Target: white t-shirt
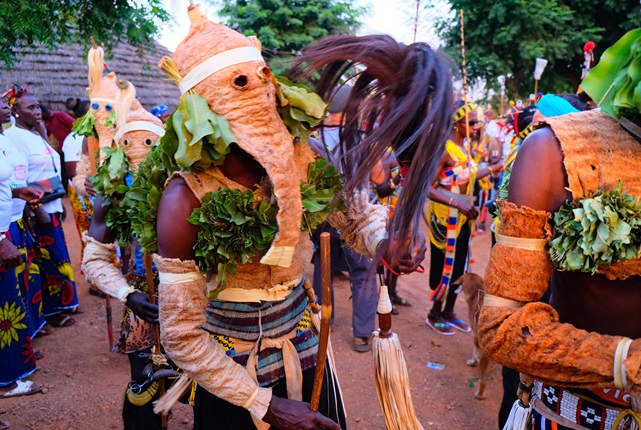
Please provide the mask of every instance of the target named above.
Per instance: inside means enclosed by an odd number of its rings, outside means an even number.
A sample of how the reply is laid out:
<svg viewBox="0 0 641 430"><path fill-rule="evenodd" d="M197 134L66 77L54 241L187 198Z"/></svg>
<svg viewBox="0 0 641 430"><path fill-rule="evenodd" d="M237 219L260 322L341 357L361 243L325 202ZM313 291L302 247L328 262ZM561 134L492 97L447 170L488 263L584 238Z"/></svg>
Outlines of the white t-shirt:
<svg viewBox="0 0 641 430"><path fill-rule="evenodd" d="M11 222L12 202L12 194L11 189L9 186L9 182L12 174L13 168L4 150L0 149L0 232L4 232L8 231Z"/></svg>
<svg viewBox="0 0 641 430"><path fill-rule="evenodd" d="M496 122L492 121L490 121L490 122L486 124L485 133L488 135L497 139L499 139L500 133L500 128Z"/></svg>
<svg viewBox="0 0 641 430"><path fill-rule="evenodd" d="M75 135L72 133L68 134L63 143L62 151L64 155L65 162L76 162L80 161L80 155L82 151L82 144L85 136L79 135Z"/></svg>
<svg viewBox="0 0 641 430"><path fill-rule="evenodd" d="M0 150L3 150L7 157L13 168L13 172L10 178L9 185L11 189L26 187L27 185L27 175L28 163L26 158L22 152L18 151L8 138L4 135L0 135ZM14 198L12 203L12 208L11 223L22 218L26 201L18 198Z"/></svg>
<svg viewBox="0 0 641 430"><path fill-rule="evenodd" d="M61 180L61 166L59 154L39 135L24 129L13 126L5 131L5 135L9 138L14 146L25 155L28 161L27 182L32 182L51 178L57 175ZM61 213L63 209L61 198L44 204L43 207L47 213Z"/></svg>

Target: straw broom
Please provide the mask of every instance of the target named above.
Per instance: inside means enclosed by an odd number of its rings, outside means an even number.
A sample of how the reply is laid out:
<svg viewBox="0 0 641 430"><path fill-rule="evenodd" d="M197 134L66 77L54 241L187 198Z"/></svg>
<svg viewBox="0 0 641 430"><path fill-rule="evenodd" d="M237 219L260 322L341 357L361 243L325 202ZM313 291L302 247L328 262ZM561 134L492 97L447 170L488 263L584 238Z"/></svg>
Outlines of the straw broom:
<svg viewBox="0 0 641 430"><path fill-rule="evenodd" d="M379 330L375 331L372 342L372 348L374 363L374 369L377 395L382 408L387 430L411 430L424 429L416 417L411 396L409 378L399 338L391 329L391 318L392 306L386 286L381 287L377 312L379 316Z"/></svg>

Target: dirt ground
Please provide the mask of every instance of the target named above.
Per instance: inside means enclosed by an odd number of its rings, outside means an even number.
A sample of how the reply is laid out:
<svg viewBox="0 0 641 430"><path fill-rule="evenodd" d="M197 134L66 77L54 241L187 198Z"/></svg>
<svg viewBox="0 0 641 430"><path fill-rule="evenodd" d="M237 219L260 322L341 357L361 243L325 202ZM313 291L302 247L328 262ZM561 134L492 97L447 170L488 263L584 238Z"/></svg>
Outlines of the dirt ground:
<svg viewBox="0 0 641 430"><path fill-rule="evenodd" d="M34 344L46 357L39 362L40 370L30 378L46 387L46 392L27 397L0 400L0 420L10 421L12 430L105 430L123 428L120 416L124 389L129 379L129 368L126 356L109 352L106 330L105 300L88 295L88 287L79 270L79 239L71 216L64 225L71 257L76 273L77 288L84 313L75 317L77 323L70 327L56 329L52 335L35 339ZM465 362L472 354L473 334L457 332L454 336L443 336L427 327L424 322L429 304L427 288L428 273L416 274L401 277L399 281L399 293L413 303L412 307L400 309L400 315L394 318L394 328L401 340L412 386L412 394L418 417L424 428L432 430L449 430L468 429L481 430L497 428L497 414L502 391L500 366L491 362L485 401L474 398L474 383L479 374L478 369L467 367ZM335 283L336 313L332 334L332 342L337 360L338 374L343 390L350 429L385 429L375 390L371 353L356 353L351 348L351 309L349 281L343 280ZM490 234L486 233L475 237L473 244L473 271L483 275L489 254ZM178 405L168 425L170 430L191 429L193 421L191 407ZM122 305L116 300L112 300L114 320L114 337L118 335L118 323L122 313ZM466 305L461 295L455 308L460 317L467 321ZM443 364L445 369L437 370L426 367L427 362Z"/></svg>

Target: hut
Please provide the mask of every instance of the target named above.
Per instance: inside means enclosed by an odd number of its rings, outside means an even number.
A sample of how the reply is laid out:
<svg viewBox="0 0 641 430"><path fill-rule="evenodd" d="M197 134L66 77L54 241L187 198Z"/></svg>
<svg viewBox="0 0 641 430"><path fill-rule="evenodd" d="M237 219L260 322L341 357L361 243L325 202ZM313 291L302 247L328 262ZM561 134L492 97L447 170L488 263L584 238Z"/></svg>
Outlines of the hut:
<svg viewBox="0 0 641 430"><path fill-rule="evenodd" d="M69 97L88 99L86 88L88 84L87 47L75 44L60 47L56 50L49 50L41 46L17 50L17 59L11 70L7 70L6 65L0 64L0 89L4 91L13 83L18 83L27 87L29 91L37 97L39 101L54 110L66 110L64 103ZM119 43L110 51L106 51L105 61L109 68L119 76L131 81L136 88L137 98L144 107L149 110L157 104L164 104L173 109L179 102L180 92L174 82L168 80L164 72L156 66L163 55L172 55L169 50L156 43L153 51L142 51L138 48L126 43Z"/></svg>

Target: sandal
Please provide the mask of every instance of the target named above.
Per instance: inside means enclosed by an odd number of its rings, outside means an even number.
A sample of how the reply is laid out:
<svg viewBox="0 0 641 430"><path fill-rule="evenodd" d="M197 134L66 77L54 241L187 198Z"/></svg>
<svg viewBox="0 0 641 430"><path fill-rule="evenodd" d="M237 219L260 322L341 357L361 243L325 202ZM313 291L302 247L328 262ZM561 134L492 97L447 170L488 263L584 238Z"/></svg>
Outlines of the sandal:
<svg viewBox="0 0 641 430"><path fill-rule="evenodd" d="M372 348L371 337L356 337L356 335L353 339L352 346L353 350L354 350L358 352L367 352L371 350Z"/></svg>
<svg viewBox="0 0 641 430"><path fill-rule="evenodd" d="M64 310L62 313L70 315L76 315L83 314L84 312L84 310L79 306L74 307L76 308L72 308Z"/></svg>
<svg viewBox="0 0 641 430"><path fill-rule="evenodd" d="M443 335L449 336L454 335L454 331L450 324L444 320L443 320L442 316L432 317L428 315L428 317L425 321L426 325L439 333Z"/></svg>
<svg viewBox="0 0 641 430"><path fill-rule="evenodd" d="M16 380L16 387L6 392L0 396L0 398L7 398L14 397L31 395L40 392L45 387L32 381L28 381Z"/></svg>
<svg viewBox="0 0 641 430"><path fill-rule="evenodd" d="M10 428L10 423L6 421L0 421L0 430L9 430Z"/></svg>
<svg viewBox="0 0 641 430"><path fill-rule="evenodd" d="M59 328L64 327L68 327L74 324L75 324L75 320L71 317L67 315L58 314L49 318L47 321L51 326Z"/></svg>
<svg viewBox="0 0 641 430"><path fill-rule="evenodd" d="M407 307L411 307L412 306L410 302L404 298L400 296L395 292L390 292L389 294L392 304L395 304L401 306Z"/></svg>
<svg viewBox="0 0 641 430"><path fill-rule="evenodd" d="M457 318L455 314L453 314L449 317L443 317L444 321L454 328L462 332L470 332L471 330L470 326L465 323L465 322L458 318Z"/></svg>

